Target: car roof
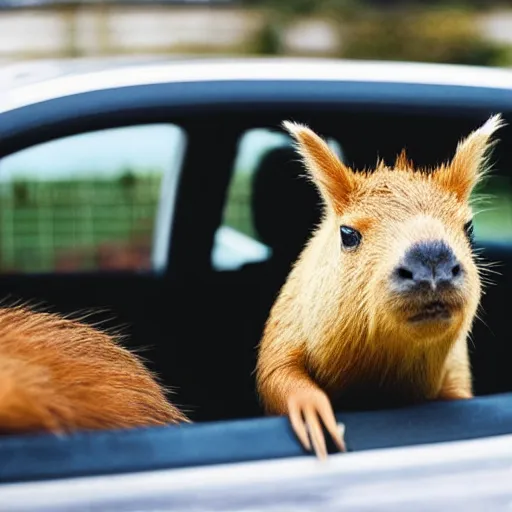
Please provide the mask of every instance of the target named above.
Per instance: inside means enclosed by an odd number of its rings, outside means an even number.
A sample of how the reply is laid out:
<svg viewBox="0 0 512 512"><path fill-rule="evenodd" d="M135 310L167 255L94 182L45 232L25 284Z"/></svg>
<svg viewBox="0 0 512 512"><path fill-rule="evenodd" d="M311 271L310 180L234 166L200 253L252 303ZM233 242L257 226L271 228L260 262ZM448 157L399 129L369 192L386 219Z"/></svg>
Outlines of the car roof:
<svg viewBox="0 0 512 512"><path fill-rule="evenodd" d="M259 57L232 58L226 57L213 58L177 56L173 59L157 57L103 60L73 61L64 63L57 61L49 62L30 74L9 80L0 74L0 89L2 96L0 103L0 113L20 107L69 95L129 86L174 83L226 81L246 82L255 81L288 81L361 82L477 87L512 90L512 69L449 64L383 61L365 61L319 58Z"/></svg>
<svg viewBox="0 0 512 512"><path fill-rule="evenodd" d="M96 72L109 69L116 70L128 66L141 66L159 63L170 63L177 60L197 58L186 55L174 55L171 59L165 56L157 55L143 55L139 56L129 56L97 57L44 59L20 61L4 64L0 69L0 91L19 87L65 76L76 75L80 76L85 73Z"/></svg>

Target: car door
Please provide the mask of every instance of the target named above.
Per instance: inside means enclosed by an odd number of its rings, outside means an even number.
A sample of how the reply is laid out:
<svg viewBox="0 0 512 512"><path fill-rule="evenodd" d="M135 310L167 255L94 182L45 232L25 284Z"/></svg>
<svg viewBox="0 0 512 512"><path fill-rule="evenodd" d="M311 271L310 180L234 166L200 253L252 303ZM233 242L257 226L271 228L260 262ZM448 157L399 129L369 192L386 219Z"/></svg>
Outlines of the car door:
<svg viewBox="0 0 512 512"><path fill-rule="evenodd" d="M79 94L73 97L54 98L49 105L34 104L0 115L0 130L4 141L0 149L0 190L5 200L0 207L1 230L0 295L6 304L28 302L44 309L78 316L101 327L123 335L123 344L136 350L166 386L176 391L172 399L194 418L207 419L227 416L238 395L229 375L219 374L215 362L228 353L220 342L226 313L219 300L219 289L207 277L211 241L220 212L224 187L236 148L236 133L230 127L234 120L221 111L199 113L193 108L175 108L172 88L159 87L159 95L149 94L146 86Z"/></svg>

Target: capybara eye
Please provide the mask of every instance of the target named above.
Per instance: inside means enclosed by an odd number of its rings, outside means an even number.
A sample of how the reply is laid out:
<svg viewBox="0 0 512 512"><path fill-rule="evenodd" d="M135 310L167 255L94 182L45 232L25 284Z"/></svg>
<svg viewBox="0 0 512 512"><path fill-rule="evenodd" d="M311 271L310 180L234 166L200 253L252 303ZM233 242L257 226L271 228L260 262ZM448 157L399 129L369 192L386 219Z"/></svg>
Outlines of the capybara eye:
<svg viewBox="0 0 512 512"><path fill-rule="evenodd" d="M471 246L473 246L474 242L474 230L473 223L472 221L468 221L464 226L464 230L467 238Z"/></svg>
<svg viewBox="0 0 512 512"><path fill-rule="evenodd" d="M360 233L356 230L350 227L346 226L341 226L340 231L342 244L344 248L351 249L356 248L360 244L362 237Z"/></svg>

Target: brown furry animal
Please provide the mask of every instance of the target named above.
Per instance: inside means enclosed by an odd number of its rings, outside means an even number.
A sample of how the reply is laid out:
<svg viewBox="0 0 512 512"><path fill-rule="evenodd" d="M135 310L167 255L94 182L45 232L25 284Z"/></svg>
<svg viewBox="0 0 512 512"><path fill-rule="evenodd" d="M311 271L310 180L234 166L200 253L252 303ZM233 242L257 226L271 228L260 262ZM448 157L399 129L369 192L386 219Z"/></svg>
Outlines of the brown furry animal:
<svg viewBox="0 0 512 512"><path fill-rule="evenodd" d="M0 308L0 432L5 434L14 433L46 432L63 433L79 429L103 429L151 426L188 422L186 416L166 400L163 391L154 378L137 357L117 344L113 337L90 326L54 314L32 311L24 307Z"/></svg>
<svg viewBox="0 0 512 512"><path fill-rule="evenodd" d="M472 211L469 200L472 190L484 172L492 134L504 123L498 114L460 142L451 161L435 169L415 169L403 151L391 169L380 161L374 172L356 173L340 162L324 141L306 126L285 121L284 126L293 137L307 169L325 201L324 218L293 267L270 313L260 345L256 370L258 392L268 414L288 414L295 432L306 449L313 447L319 457L327 456L319 416L341 451L345 446L333 413L332 403L360 405L405 404L434 399L467 399L472 397L472 382L466 341L481 297L481 265L477 266L471 245L472 229Z"/></svg>

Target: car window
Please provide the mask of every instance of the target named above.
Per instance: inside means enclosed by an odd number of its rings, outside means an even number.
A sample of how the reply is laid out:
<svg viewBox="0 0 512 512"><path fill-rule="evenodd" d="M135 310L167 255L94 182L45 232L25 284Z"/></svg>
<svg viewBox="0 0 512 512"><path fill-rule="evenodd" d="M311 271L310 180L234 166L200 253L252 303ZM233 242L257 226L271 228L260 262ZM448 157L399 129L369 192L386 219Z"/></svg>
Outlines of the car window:
<svg viewBox="0 0 512 512"><path fill-rule="evenodd" d="M264 243L255 226L251 198L253 190L253 181L263 157L276 148L291 146L291 140L289 136L283 133L261 128L246 131L240 139L231 180L228 191L221 225L216 232L212 254L212 267L217 270L235 270L247 263L264 261L270 257L272 253L271 247ZM343 157L341 147L338 142L333 139L328 139L329 144L342 159Z"/></svg>
<svg viewBox="0 0 512 512"><path fill-rule="evenodd" d="M84 133L55 140L34 146L8 156L0 162L0 273L86 272L127 270L158 271L165 265L176 178L180 168L185 136L180 128L169 124L131 126Z"/></svg>
<svg viewBox="0 0 512 512"><path fill-rule="evenodd" d="M474 225L475 239L479 242L512 242L512 180L509 176L495 175L491 174L476 188L473 208L475 212L474 221Z"/></svg>

